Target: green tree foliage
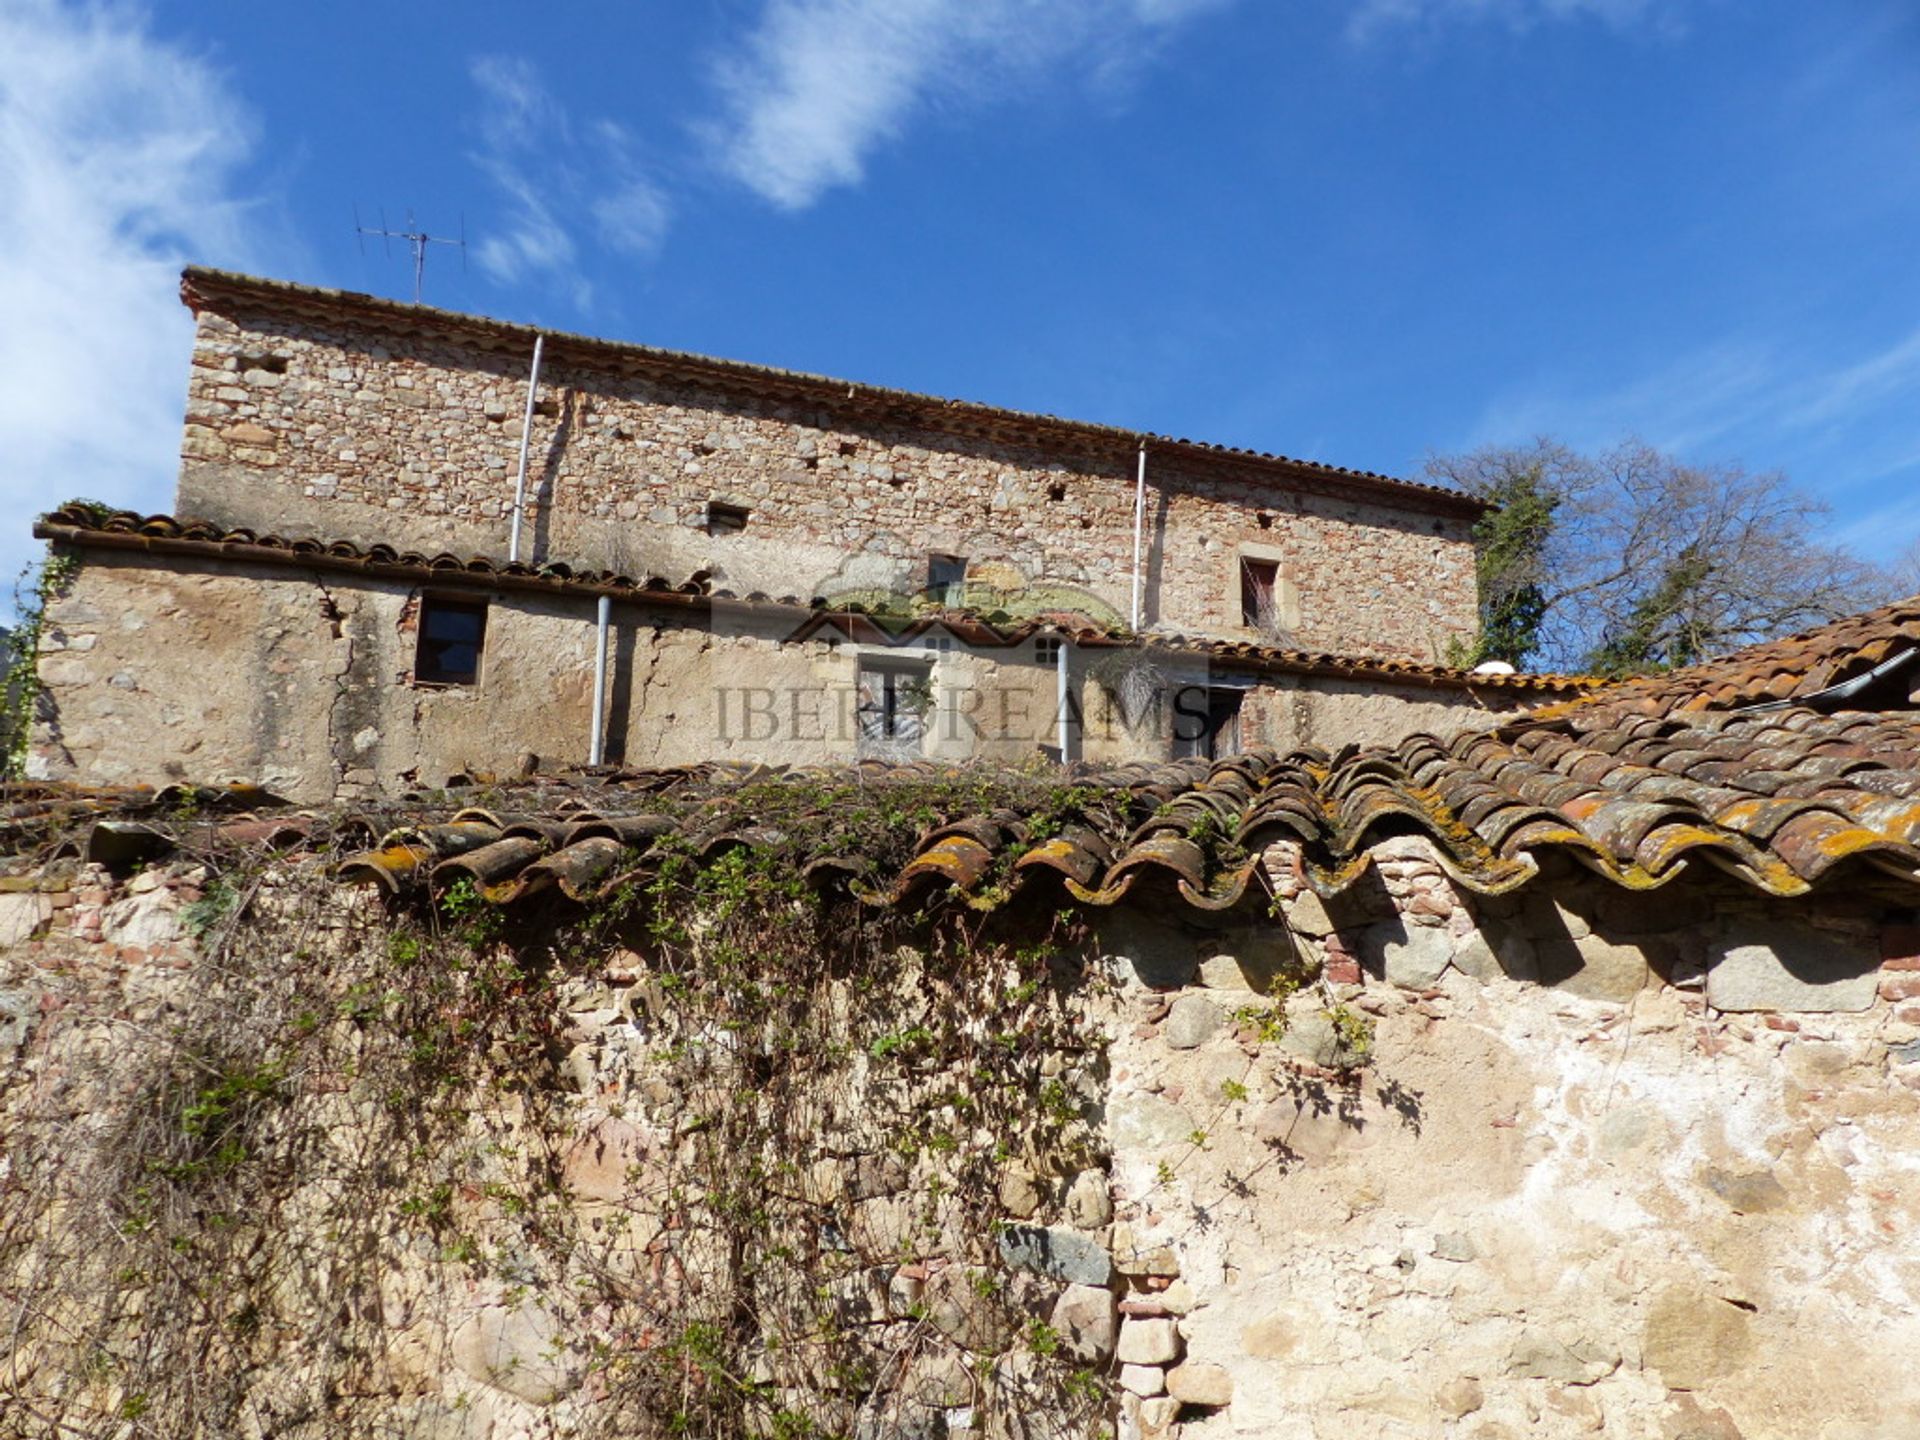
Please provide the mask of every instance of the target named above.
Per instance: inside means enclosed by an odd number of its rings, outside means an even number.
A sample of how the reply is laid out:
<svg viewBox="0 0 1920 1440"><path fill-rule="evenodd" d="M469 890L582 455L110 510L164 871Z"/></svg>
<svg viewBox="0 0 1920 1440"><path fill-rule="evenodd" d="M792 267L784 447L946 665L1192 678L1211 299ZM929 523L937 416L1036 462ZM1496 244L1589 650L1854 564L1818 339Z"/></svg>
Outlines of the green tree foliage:
<svg viewBox="0 0 1920 1440"><path fill-rule="evenodd" d="M1845 548L1819 538L1828 510L1775 472L1754 473L1735 465L1696 467L1634 440L1590 456L1545 437L1523 447L1496 447L1428 460L1425 477L1463 489L1495 506L1477 527L1481 633L1449 657L1465 664L1497 659L1519 666L1620 676L1683 665L1880 603L1897 587L1890 577Z"/></svg>
<svg viewBox="0 0 1920 1440"><path fill-rule="evenodd" d="M1546 611L1543 559L1552 532L1559 499L1545 488L1542 468L1528 465L1499 480L1485 496L1494 506L1475 526L1480 631L1473 643L1454 655L1455 662L1469 666L1495 660L1518 666L1537 648Z"/></svg>

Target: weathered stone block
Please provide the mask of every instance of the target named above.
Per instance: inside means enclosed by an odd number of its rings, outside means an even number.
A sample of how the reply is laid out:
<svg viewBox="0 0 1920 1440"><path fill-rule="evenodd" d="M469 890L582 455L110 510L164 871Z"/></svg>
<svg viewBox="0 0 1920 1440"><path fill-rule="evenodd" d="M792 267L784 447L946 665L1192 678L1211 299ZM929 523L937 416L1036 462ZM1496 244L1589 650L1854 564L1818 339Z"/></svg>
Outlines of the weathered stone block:
<svg viewBox="0 0 1920 1440"><path fill-rule="evenodd" d="M1076 1175L1067 1190L1064 1209L1068 1222L1085 1230L1100 1230L1112 1221L1113 1210L1108 1178L1104 1172L1090 1169Z"/></svg>
<svg viewBox="0 0 1920 1440"><path fill-rule="evenodd" d="M1545 1330L1528 1327L1514 1343L1507 1361L1508 1372L1514 1375L1573 1384L1591 1383L1612 1372L1619 1364L1618 1353L1587 1342L1577 1342L1571 1346Z"/></svg>
<svg viewBox="0 0 1920 1440"><path fill-rule="evenodd" d="M1075 1284L1068 1287L1055 1303L1049 1322L1060 1337L1063 1350L1075 1359L1092 1364L1104 1364L1113 1354L1117 1339L1117 1304L1112 1291L1103 1287Z"/></svg>
<svg viewBox="0 0 1920 1440"><path fill-rule="evenodd" d="M975 1382L964 1356L956 1350L945 1348L921 1349L914 1357L902 1378L900 1392L903 1398L921 1406L941 1408L966 1404L975 1398Z"/></svg>
<svg viewBox="0 0 1920 1440"><path fill-rule="evenodd" d="M1288 934L1279 926L1237 932L1208 954L1203 946L1198 975L1199 983L1208 988L1232 992L1269 993L1276 980L1300 967L1302 962Z"/></svg>
<svg viewBox="0 0 1920 1440"><path fill-rule="evenodd" d="M942 1335L963 1348L980 1354L1003 1350L1017 1332L1013 1318L1004 1304L980 1282L984 1272L954 1265L938 1273L925 1284L924 1299L928 1321Z"/></svg>
<svg viewBox="0 0 1920 1440"><path fill-rule="evenodd" d="M25 1045L37 1021L39 1010L38 998L33 992L21 989L0 990L0 1052L19 1050Z"/></svg>
<svg viewBox="0 0 1920 1440"><path fill-rule="evenodd" d="M1712 1166L1706 1168L1701 1178L1704 1185L1738 1214L1762 1213L1783 1208L1788 1202L1788 1192L1769 1169L1732 1171Z"/></svg>
<svg viewBox="0 0 1920 1440"><path fill-rule="evenodd" d="M1119 1382L1123 1389L1137 1396L1148 1397L1161 1395L1165 1389L1165 1372L1159 1365L1123 1364L1119 1373Z"/></svg>
<svg viewBox="0 0 1920 1440"><path fill-rule="evenodd" d="M1179 1260L1170 1247L1152 1239L1138 1235L1130 1224L1123 1222L1115 1225L1112 1238L1112 1254L1116 1268L1128 1275L1177 1276L1180 1272Z"/></svg>
<svg viewBox="0 0 1920 1440"><path fill-rule="evenodd" d="M1538 981L1584 998L1624 1003L1647 986L1652 974L1644 953L1638 946L1612 943L1588 932L1573 940L1539 939L1534 944Z"/></svg>
<svg viewBox="0 0 1920 1440"><path fill-rule="evenodd" d="M1001 1228L997 1237L997 1245L1003 1260L1010 1266L1078 1285L1103 1286L1110 1280L1113 1268L1112 1256L1097 1240L1078 1230L1062 1227L1043 1227L1012 1225Z"/></svg>
<svg viewBox="0 0 1920 1440"><path fill-rule="evenodd" d="M1176 1323L1170 1319L1145 1319L1129 1317L1121 1325L1117 1354L1123 1364L1142 1365L1165 1365L1179 1359L1182 1346Z"/></svg>
<svg viewBox="0 0 1920 1440"><path fill-rule="evenodd" d="M1143 1440L1153 1440L1157 1437L1171 1434L1177 1422L1180 1409L1180 1402L1168 1396L1141 1399L1138 1409L1138 1422Z"/></svg>
<svg viewBox="0 0 1920 1440"><path fill-rule="evenodd" d="M9 948L30 938L36 930L51 918L53 906L50 896L32 893L0 894L0 949Z"/></svg>
<svg viewBox="0 0 1920 1440"><path fill-rule="evenodd" d="M1718 1009L1737 1012L1760 1011L1805 1012L1866 1010L1874 1003L1877 987L1876 956L1864 955L1832 934L1809 929L1783 930L1761 942L1728 947L1711 963L1707 976L1707 1000Z"/></svg>
<svg viewBox="0 0 1920 1440"><path fill-rule="evenodd" d="M1228 1371L1216 1364L1188 1362L1168 1370L1166 1378L1167 1394L1184 1404L1213 1408L1224 1407L1232 1401L1233 1381Z"/></svg>
<svg viewBox="0 0 1920 1440"><path fill-rule="evenodd" d="M1403 925L1399 920L1388 920L1369 928L1362 940L1362 956L1377 956L1377 969L1390 983L1413 989L1425 989L1434 984L1452 962L1453 939L1444 928Z"/></svg>
<svg viewBox="0 0 1920 1440"><path fill-rule="evenodd" d="M525 1301L513 1306L493 1305L477 1310L457 1327L451 1339L451 1356L455 1365L468 1375L538 1406L550 1404L577 1386L581 1375L576 1359L567 1352L562 1322L544 1307Z"/></svg>
<svg viewBox="0 0 1920 1440"><path fill-rule="evenodd" d="M1335 926L1319 896L1310 889L1303 889L1285 908L1285 920L1289 929L1298 934L1320 939L1333 932Z"/></svg>
<svg viewBox="0 0 1920 1440"><path fill-rule="evenodd" d="M1343 1047L1339 1033L1332 1020L1323 1010L1315 1006L1290 1015L1288 1026L1278 1043L1280 1049L1317 1066L1332 1067L1339 1063L1343 1055Z"/></svg>
<svg viewBox="0 0 1920 1440"><path fill-rule="evenodd" d="M1748 1313L1719 1297L1675 1286L1658 1295L1648 1313L1642 1340L1642 1367L1658 1371L1663 1382L1673 1389L1691 1390L1740 1368L1754 1345Z"/></svg>
<svg viewBox="0 0 1920 1440"><path fill-rule="evenodd" d="M600 1120L569 1147L562 1161L563 1179L569 1191L579 1198L615 1202L627 1196L635 1173L646 1152L646 1135L638 1126L624 1120L610 1117Z"/></svg>
<svg viewBox="0 0 1920 1440"><path fill-rule="evenodd" d="M1128 908L1117 908L1097 919L1097 936L1101 949L1118 963L1124 974L1151 988L1177 988L1191 983L1197 971L1198 955L1193 937L1178 927L1161 923Z"/></svg>
<svg viewBox="0 0 1920 1440"><path fill-rule="evenodd" d="M1185 995L1175 1002L1163 1026L1163 1039L1173 1049L1194 1049L1206 1042L1226 1021L1226 1013L1217 1005L1200 995Z"/></svg>

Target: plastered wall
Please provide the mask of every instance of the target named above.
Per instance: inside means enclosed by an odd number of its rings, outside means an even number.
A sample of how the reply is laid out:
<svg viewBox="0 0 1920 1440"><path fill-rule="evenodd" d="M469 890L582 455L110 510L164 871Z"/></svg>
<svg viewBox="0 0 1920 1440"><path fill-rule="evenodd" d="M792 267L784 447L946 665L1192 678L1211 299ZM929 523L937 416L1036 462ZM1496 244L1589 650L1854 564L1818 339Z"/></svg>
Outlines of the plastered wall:
<svg viewBox="0 0 1920 1440"><path fill-rule="evenodd" d="M595 635L593 598L458 590L459 599L488 598L487 634L478 684L427 686L413 682L420 608L431 587L315 570L89 551L67 591L49 606L39 670L45 691L32 737L33 775L113 784L250 779L302 800L438 784L458 772L512 774L530 755L547 770L582 764L588 756ZM817 629L796 640L796 616L725 606L681 613L616 604L609 642L607 761L632 767L735 760L796 764L846 762L865 754L897 759L1032 761L1058 742L1058 679L1029 643L1000 650L866 644ZM1241 737L1246 745L1388 741L1420 727L1446 733L1485 718L1468 696L1280 676L1248 699ZM1178 694L1204 696L1205 670L1169 670L1148 712L1124 714L1078 654L1071 659L1075 757L1098 761L1166 758L1173 752ZM862 749L856 674L872 658L911 663L926 680L928 708L912 744Z"/></svg>

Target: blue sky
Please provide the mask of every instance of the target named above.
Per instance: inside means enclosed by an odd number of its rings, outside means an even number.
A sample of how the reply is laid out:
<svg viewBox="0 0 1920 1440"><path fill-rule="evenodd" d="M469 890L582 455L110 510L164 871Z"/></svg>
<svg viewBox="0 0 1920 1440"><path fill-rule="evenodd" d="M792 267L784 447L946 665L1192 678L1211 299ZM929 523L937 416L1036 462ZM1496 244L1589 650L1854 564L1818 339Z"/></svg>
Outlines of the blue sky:
<svg viewBox="0 0 1920 1440"><path fill-rule="evenodd" d="M1874 0L675 0L653 3L286 6L188 0L148 7L0 0L0 431L10 441L0 565L26 561L31 514L73 494L158 510L169 506L189 329L173 276L188 260L408 297L409 265L355 242L353 214L468 236L468 253L430 256L426 299L514 319L1411 475L1426 454L1550 433L1587 448L1637 434L1690 458L1780 469L1833 505L1836 536L1889 560L1920 536L1920 7Z"/></svg>

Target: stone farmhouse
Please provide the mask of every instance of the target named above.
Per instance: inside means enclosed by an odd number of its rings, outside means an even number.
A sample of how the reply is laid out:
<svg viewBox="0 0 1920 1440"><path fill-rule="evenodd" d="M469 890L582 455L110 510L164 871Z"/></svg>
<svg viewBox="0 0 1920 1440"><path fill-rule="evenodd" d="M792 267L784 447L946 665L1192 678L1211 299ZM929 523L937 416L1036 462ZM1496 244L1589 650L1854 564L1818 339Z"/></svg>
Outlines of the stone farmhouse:
<svg viewBox="0 0 1920 1440"><path fill-rule="evenodd" d="M1154 759L1451 732L1579 689L1556 677L1469 675L1441 664L1448 642L1474 629L1472 529L1480 504L1448 490L1301 461L521 326L338 292L190 268L181 291L197 319L174 515L147 517L69 505L44 518L36 532L82 562L47 616L30 774L118 783L244 777L300 799L359 794L536 765L971 758Z"/></svg>
<svg viewBox="0 0 1920 1440"><path fill-rule="evenodd" d="M32 779L0 796L0 1309L14 1338L0 1408L26 1434L428 1435L450 1440L674 1434L997 1440L1518 1440L1875 1440L1912 1433L1920 1380L1884 1358L1920 1344L1920 599L1627 684L1459 673L1437 662L1473 616L1468 500L1395 480L195 270L184 287L200 323L174 517L62 505L38 529L73 564L43 617Z"/></svg>

